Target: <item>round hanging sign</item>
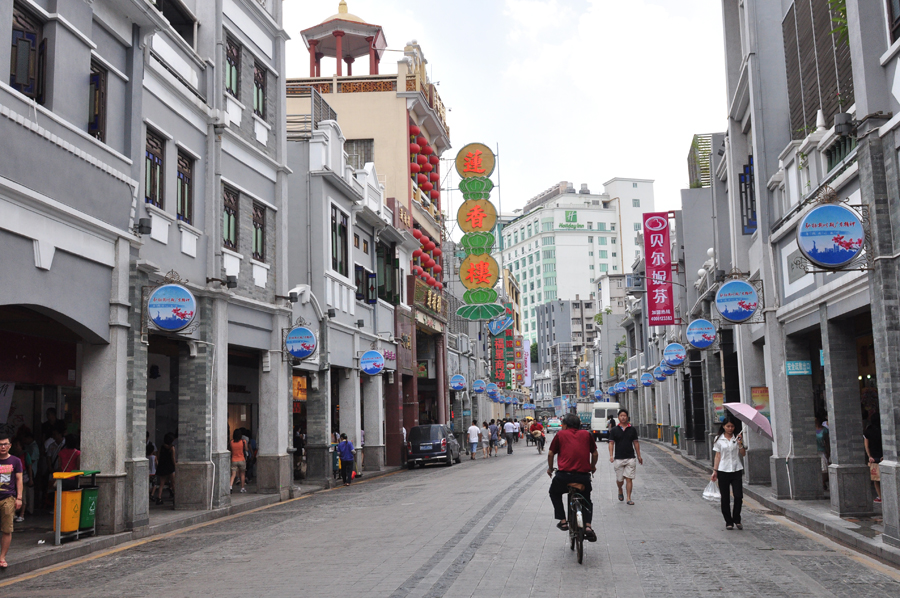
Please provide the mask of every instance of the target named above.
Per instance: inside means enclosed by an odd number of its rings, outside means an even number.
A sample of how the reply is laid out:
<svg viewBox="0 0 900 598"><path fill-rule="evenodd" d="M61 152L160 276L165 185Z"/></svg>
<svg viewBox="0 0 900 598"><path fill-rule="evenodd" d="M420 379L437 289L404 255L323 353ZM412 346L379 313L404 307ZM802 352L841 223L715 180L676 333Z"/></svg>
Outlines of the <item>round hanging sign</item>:
<svg viewBox="0 0 900 598"><path fill-rule="evenodd" d="M865 236L861 218L855 211L842 205L828 204L815 207L802 218L797 228L797 240L799 248L806 258L814 264L827 269L837 269L853 261L863 250L865 243Z"/></svg>
<svg viewBox="0 0 900 598"><path fill-rule="evenodd" d="M302 360L308 358L316 351L317 345L317 340L314 333L308 328L304 327L295 327L289 331L285 338L285 345L288 352L292 357Z"/></svg>
<svg viewBox="0 0 900 598"><path fill-rule="evenodd" d="M676 370L670 365L667 362L663 361L660 364L660 368L662 372L665 376L671 376L675 374Z"/></svg>
<svg viewBox="0 0 900 598"><path fill-rule="evenodd" d="M479 394L483 394L486 390L486 382L480 379L474 381L472 385L472 389L474 393Z"/></svg>
<svg viewBox="0 0 900 598"><path fill-rule="evenodd" d="M197 307L196 299L188 289L178 284L166 284L157 288L150 294L147 307L150 320L160 329L171 332L175 332L185 329L193 322L196 315Z"/></svg>
<svg viewBox="0 0 900 598"><path fill-rule="evenodd" d="M497 395L499 390L499 389L496 383L489 383L486 387L486 391L488 395Z"/></svg>
<svg viewBox="0 0 900 598"><path fill-rule="evenodd" d="M666 380L666 376L663 372L661 368L662 367L656 367L653 372L653 376L656 380L660 382L664 382Z"/></svg>
<svg viewBox="0 0 900 598"><path fill-rule="evenodd" d="M652 386L653 381L653 375L650 373L643 373L640 377L641 384L646 387Z"/></svg>
<svg viewBox="0 0 900 598"><path fill-rule="evenodd" d="M455 160L456 169L461 178L478 177L489 177L493 172L495 165L495 157L491 149L483 143L471 143L466 145L459 151Z"/></svg>
<svg viewBox="0 0 900 598"><path fill-rule="evenodd" d="M716 294L715 301L716 309L726 320L736 323L741 323L750 319L757 311L759 300L756 288L747 281L738 279L727 282L721 286Z"/></svg>
<svg viewBox="0 0 900 598"><path fill-rule="evenodd" d="M467 385L466 382L466 378L460 374L456 374L450 378L449 384L451 390L456 391L464 391Z"/></svg>
<svg viewBox="0 0 900 598"><path fill-rule="evenodd" d="M625 382L621 382L617 383L617 391L620 393L624 393L628 391L627 386Z"/></svg>
<svg viewBox="0 0 900 598"><path fill-rule="evenodd" d="M602 390L595 390L594 393L594 397L596 401L602 401L604 395Z"/></svg>
<svg viewBox="0 0 900 598"><path fill-rule="evenodd" d="M633 378L630 378L625 381L626 389L630 391L635 390L636 390L638 386L638 384L637 380Z"/></svg>
<svg viewBox="0 0 900 598"><path fill-rule="evenodd" d="M687 342L696 349L705 349L711 346L716 340L716 330L713 324L707 320L703 319L693 320L687 327L686 332Z"/></svg>
<svg viewBox="0 0 900 598"><path fill-rule="evenodd" d="M618 394L615 385L612 386L608 388L608 393L610 397L614 397Z"/></svg>
<svg viewBox="0 0 900 598"><path fill-rule="evenodd" d="M369 375L376 375L382 372L384 368L384 358L381 352L373 350L368 350L360 357L360 369L365 373Z"/></svg>
<svg viewBox="0 0 900 598"><path fill-rule="evenodd" d="M669 365L674 367L683 364L686 358L686 351L684 346L678 343L670 343L664 348L663 357L664 361Z"/></svg>

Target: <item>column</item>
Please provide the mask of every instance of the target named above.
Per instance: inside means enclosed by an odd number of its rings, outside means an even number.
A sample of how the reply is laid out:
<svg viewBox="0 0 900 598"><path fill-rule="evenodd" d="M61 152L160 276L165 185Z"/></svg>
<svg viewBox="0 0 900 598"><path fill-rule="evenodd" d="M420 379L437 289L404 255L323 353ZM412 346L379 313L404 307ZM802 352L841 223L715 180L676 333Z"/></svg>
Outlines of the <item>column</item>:
<svg viewBox="0 0 900 598"><path fill-rule="evenodd" d="M318 61L317 55L316 48L318 44L318 40L309 40L310 66L310 77L318 77L317 71Z"/></svg>
<svg viewBox="0 0 900 598"><path fill-rule="evenodd" d="M857 356L856 340L854 332L845 322L828 319L826 305L821 305L819 310L821 326L825 368L826 404L828 414L831 461L829 468L829 485L832 510L840 516L868 514L873 510L873 499L863 440L863 428L859 406L859 386L856 369L850 366L856 362Z"/></svg>
<svg viewBox="0 0 900 598"><path fill-rule="evenodd" d="M258 441L259 453L257 469L258 492L265 494L279 494L282 500L289 498L292 482L292 470L290 458L287 451L290 434L290 420L292 409L291 389L288 384L291 377L291 367L289 362L284 362L279 352L269 353L268 368L264 358L259 371L259 410ZM275 322L271 335L271 347L280 347L282 330L290 325L289 319L279 315L272 315Z"/></svg>
<svg viewBox="0 0 900 598"><path fill-rule="evenodd" d="M365 38L368 44L369 70L369 74L372 75L377 74L376 51L374 47L374 37L370 36Z"/></svg>
<svg viewBox="0 0 900 598"><path fill-rule="evenodd" d="M315 65L315 77L321 77L321 60L324 56L324 54L320 52L316 52L315 57L316 62Z"/></svg>
<svg viewBox="0 0 900 598"><path fill-rule="evenodd" d="M407 435L407 440L411 428L419 424L419 410L417 382L416 376L404 376L402 378L402 417L401 424L406 429ZM404 463L406 458L404 452Z"/></svg>
<svg viewBox="0 0 900 598"><path fill-rule="evenodd" d="M219 296L213 302L213 313L208 315L211 321L211 336L216 347L211 357L214 361L211 394L212 407L211 450L211 461L215 464L212 508L226 507L231 504L230 469L230 441L228 425L228 303L223 293Z"/></svg>
<svg viewBox="0 0 900 598"><path fill-rule="evenodd" d="M445 352L444 333L434 335L436 371L436 392L438 411L438 423L445 424L449 423L447 386L446 382Z"/></svg>
<svg viewBox="0 0 900 598"><path fill-rule="evenodd" d="M309 372L309 386L307 390L307 443L306 448L308 469L307 474L307 480L319 483L325 483L328 488L334 485L332 469L331 440L331 430L332 426L330 405L331 385L331 379L330 370L326 370Z"/></svg>
<svg viewBox="0 0 900 598"><path fill-rule="evenodd" d="M338 77L342 76L342 37L346 34L342 31L335 31L331 34L336 38L336 74Z"/></svg>
<svg viewBox="0 0 900 598"><path fill-rule="evenodd" d="M340 398L339 423L339 431L346 434L349 439L357 449L360 445L361 411L360 372L357 368L343 368L339 376L339 394Z"/></svg>
<svg viewBox="0 0 900 598"><path fill-rule="evenodd" d="M352 56L348 56L344 58L344 62L346 62L347 66L347 76L352 76L352 64L353 64L355 60Z"/></svg>
<svg viewBox="0 0 900 598"><path fill-rule="evenodd" d="M384 406L384 388L383 375L379 374L375 376L367 376L362 386L365 427L364 471L380 471L384 469L385 459L384 425L385 421Z"/></svg>

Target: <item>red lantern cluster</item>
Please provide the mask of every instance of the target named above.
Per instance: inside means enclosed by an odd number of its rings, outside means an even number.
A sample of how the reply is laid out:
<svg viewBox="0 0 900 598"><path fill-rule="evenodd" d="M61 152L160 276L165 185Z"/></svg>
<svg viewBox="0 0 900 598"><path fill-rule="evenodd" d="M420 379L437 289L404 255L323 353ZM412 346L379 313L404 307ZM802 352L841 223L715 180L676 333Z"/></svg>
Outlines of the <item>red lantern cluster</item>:
<svg viewBox="0 0 900 598"><path fill-rule="evenodd" d="M440 176L438 169L441 160L435 153L434 147L429 144L420 127L410 124L409 129L410 141L409 145L410 153L410 175L416 185L427 197L436 202L440 197L440 192L438 188L440 181Z"/></svg>
<svg viewBox="0 0 900 598"><path fill-rule="evenodd" d="M440 278L443 269L440 263L440 259L442 252L438 245L419 229L413 229L412 233L416 239L420 241L421 247L413 251L412 256L414 261L410 269L413 274L421 279L428 285L437 290L443 290L443 284Z"/></svg>

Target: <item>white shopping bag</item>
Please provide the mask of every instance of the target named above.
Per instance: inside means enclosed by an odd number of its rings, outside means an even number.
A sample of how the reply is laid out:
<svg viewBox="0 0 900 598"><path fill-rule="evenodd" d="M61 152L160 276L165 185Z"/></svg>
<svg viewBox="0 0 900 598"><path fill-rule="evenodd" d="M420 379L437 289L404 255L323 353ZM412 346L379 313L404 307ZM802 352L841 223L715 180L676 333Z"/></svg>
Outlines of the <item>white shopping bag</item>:
<svg viewBox="0 0 900 598"><path fill-rule="evenodd" d="M718 501L722 498L718 487L716 482L710 481L704 490L702 496L704 499L712 501Z"/></svg>

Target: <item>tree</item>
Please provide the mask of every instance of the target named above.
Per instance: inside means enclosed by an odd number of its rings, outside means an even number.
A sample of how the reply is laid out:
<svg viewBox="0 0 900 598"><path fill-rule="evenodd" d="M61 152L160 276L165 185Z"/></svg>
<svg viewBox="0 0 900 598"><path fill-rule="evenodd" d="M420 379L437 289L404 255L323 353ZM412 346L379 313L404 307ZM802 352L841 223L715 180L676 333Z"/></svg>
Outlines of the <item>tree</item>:
<svg viewBox="0 0 900 598"><path fill-rule="evenodd" d="M538 361L538 347L536 342L530 345L530 359L533 363Z"/></svg>

